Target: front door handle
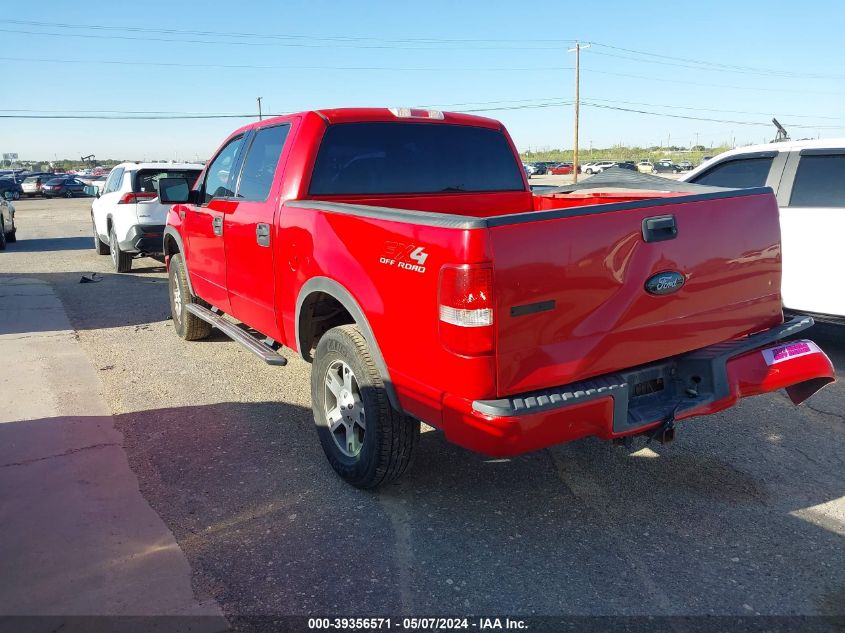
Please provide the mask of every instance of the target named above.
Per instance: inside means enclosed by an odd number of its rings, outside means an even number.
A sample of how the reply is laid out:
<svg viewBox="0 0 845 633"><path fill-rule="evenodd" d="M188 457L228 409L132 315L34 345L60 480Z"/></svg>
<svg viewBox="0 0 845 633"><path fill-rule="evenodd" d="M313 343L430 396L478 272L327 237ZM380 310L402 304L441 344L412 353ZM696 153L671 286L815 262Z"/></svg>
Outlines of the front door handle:
<svg viewBox="0 0 845 633"><path fill-rule="evenodd" d="M269 247L270 243L270 229L269 224L263 223L258 223L256 226L256 240L259 245L265 247Z"/></svg>
<svg viewBox="0 0 845 633"><path fill-rule="evenodd" d="M216 236L223 236L223 216L215 216L212 223L213 227L213 231Z"/></svg>

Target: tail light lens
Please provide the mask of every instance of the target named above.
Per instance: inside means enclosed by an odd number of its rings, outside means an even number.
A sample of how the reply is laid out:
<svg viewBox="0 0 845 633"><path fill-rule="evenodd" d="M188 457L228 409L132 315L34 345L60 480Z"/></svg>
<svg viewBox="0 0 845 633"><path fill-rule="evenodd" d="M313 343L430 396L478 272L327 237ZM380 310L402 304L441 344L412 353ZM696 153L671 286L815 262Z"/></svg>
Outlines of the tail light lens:
<svg viewBox="0 0 845 633"><path fill-rule="evenodd" d="M456 353L467 355L477 355L491 353L493 349L494 338L493 321L494 306L493 301L493 270L489 264L479 265L449 266L441 268L439 295L439 314L441 339L445 347Z"/></svg>
<svg viewBox="0 0 845 633"><path fill-rule="evenodd" d="M128 192L122 196L118 202L118 204L131 204L143 201L148 201L154 199L159 195L154 192Z"/></svg>

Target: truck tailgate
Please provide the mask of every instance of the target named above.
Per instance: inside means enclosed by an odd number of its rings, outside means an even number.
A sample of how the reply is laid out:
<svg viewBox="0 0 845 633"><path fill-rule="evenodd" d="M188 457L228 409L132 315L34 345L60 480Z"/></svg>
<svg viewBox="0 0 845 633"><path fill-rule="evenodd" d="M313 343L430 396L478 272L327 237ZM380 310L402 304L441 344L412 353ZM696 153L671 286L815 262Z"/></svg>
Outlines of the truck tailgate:
<svg viewBox="0 0 845 633"><path fill-rule="evenodd" d="M773 194L758 193L685 198L673 203L659 202L597 206L509 217L489 228L493 250L497 340L497 388L499 397L564 384L661 359L770 327L782 321L780 294L781 256L778 211ZM677 233L672 239L645 242L643 224L644 219L673 215ZM667 294L651 294L645 287L648 280L661 272L679 272L684 278L683 286Z"/></svg>

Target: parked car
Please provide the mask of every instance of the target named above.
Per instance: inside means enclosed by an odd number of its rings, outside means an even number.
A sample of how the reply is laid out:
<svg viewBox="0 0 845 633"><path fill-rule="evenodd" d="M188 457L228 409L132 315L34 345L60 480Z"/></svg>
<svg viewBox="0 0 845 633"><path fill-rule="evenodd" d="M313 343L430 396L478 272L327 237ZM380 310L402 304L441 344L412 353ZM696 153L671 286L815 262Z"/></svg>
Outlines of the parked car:
<svg viewBox="0 0 845 633"><path fill-rule="evenodd" d="M813 314L820 320L845 323L845 284L840 282L845 276L845 264L841 256L842 242L845 231L845 138L801 141L788 141L733 149L713 158L684 176L683 180L694 183L723 187L770 187L775 191L779 207L783 265L781 289L785 308Z"/></svg>
<svg viewBox="0 0 845 633"><path fill-rule="evenodd" d="M536 173L536 169L533 164L526 163L522 163L524 169L526 174L530 177Z"/></svg>
<svg viewBox="0 0 845 633"><path fill-rule="evenodd" d="M637 165L632 161L622 161L614 164L614 168L615 167L632 171L638 171Z"/></svg>
<svg viewBox="0 0 845 633"><path fill-rule="evenodd" d="M159 255L163 253L162 241L166 217L169 205L162 204L159 198L159 182L166 178L185 178L192 185L202 170L202 165L191 163L123 163L114 167L101 190L95 185L86 186L86 193L95 197L91 209L94 247L97 253L103 255L111 254L112 263L116 272L123 273L131 270L133 257Z"/></svg>
<svg viewBox="0 0 845 633"><path fill-rule="evenodd" d="M584 173L588 174L592 174L599 173L615 164L615 161L599 161L601 162L590 163L586 164L583 169Z"/></svg>
<svg viewBox="0 0 845 633"><path fill-rule="evenodd" d="M643 173L653 173L653 163L648 160L642 160L637 163L636 167L638 172Z"/></svg>
<svg viewBox="0 0 845 633"><path fill-rule="evenodd" d="M671 161L669 160L661 160L657 161L653 164L652 173L680 173L680 168Z"/></svg>
<svg viewBox="0 0 845 633"><path fill-rule="evenodd" d="M565 162L563 163L559 163L550 167L547 173L554 175L567 175L573 173L573 164L570 162Z"/></svg>
<svg viewBox="0 0 845 633"><path fill-rule="evenodd" d="M557 164L557 163L550 161L541 161L533 163L534 169L535 167L534 175L546 175L550 167Z"/></svg>
<svg viewBox="0 0 845 633"><path fill-rule="evenodd" d="M21 186L22 180L14 174L9 174L4 176L0 177L0 196L4 196L7 191L10 192L13 200L17 200L21 197L23 190Z"/></svg>
<svg viewBox="0 0 845 633"><path fill-rule="evenodd" d="M93 176L81 177L79 178L82 182L89 186L95 186L99 192L103 189L108 177L107 175L99 175L95 176L91 175Z"/></svg>
<svg viewBox="0 0 845 633"><path fill-rule="evenodd" d="M774 197L768 190L630 193L610 205L605 192L589 190L534 196L512 142L501 123L486 118L418 109L355 108L300 113L253 122L229 134L192 188L187 178L161 178L161 202L171 204L163 239L174 331L185 340L203 339L216 327L273 366L286 363L276 348L285 344L311 363L312 407L319 441L337 475L357 487L373 488L399 477L416 453L421 421L443 430L449 441L492 456L516 455L590 435L608 439L645 434L668 442L679 419L721 411L742 397L786 387L797 403L834 379L832 363L812 341L778 342L813 324L809 317L784 324L779 294L772 284L779 274L779 231ZM617 257L621 243L637 256Z"/></svg>
<svg viewBox="0 0 845 633"><path fill-rule="evenodd" d="M29 197L33 197L38 195L42 195L42 186L48 181L56 178L55 174L34 174L26 177L23 181L21 185L23 195Z"/></svg>
<svg viewBox="0 0 845 633"><path fill-rule="evenodd" d="M41 188L41 193L47 198L59 197L70 198L85 195L84 190L85 184L80 180L73 176L63 176L54 178L45 182Z"/></svg>
<svg viewBox="0 0 845 633"><path fill-rule="evenodd" d="M6 244L16 242L15 208L11 201L13 198L13 192L7 190L0 198L0 250L6 249Z"/></svg>
<svg viewBox="0 0 845 633"><path fill-rule="evenodd" d="M686 161L681 161L677 163L677 167L678 167L680 171L689 171L693 169L694 167L693 163L689 161L685 160Z"/></svg>

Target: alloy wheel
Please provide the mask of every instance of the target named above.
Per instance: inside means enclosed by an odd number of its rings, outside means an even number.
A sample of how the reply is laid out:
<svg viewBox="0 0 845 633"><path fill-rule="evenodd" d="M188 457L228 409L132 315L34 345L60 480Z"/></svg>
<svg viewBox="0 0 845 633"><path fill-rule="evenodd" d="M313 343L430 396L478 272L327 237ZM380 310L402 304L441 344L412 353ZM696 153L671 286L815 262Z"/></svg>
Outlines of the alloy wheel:
<svg viewBox="0 0 845 633"><path fill-rule="evenodd" d="M366 429L366 415L358 381L348 364L342 360L335 360L328 368L325 378L325 415L330 433L339 450L348 457L355 457L360 454Z"/></svg>

